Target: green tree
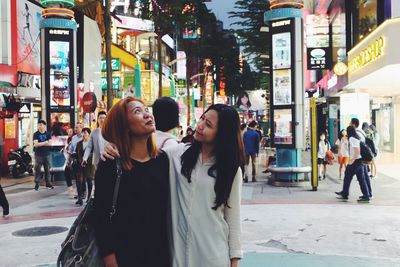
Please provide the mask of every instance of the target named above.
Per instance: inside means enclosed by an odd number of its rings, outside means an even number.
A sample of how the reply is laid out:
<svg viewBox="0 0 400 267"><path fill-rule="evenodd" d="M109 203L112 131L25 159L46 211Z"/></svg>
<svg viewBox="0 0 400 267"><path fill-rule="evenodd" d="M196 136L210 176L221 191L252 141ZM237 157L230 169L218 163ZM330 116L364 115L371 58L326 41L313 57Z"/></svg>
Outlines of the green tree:
<svg viewBox="0 0 400 267"><path fill-rule="evenodd" d="M268 54L269 48L268 33L264 32L260 32L261 27L265 26L264 21L264 13L269 10L269 0L239 0L235 2L235 11L230 12L230 17L239 20L232 24L240 27L236 32L241 37L241 45L244 47L243 52L251 65L255 68L253 75L255 80L255 87L265 89L269 88L269 75L264 73L263 70L267 63L266 59L260 56Z"/></svg>

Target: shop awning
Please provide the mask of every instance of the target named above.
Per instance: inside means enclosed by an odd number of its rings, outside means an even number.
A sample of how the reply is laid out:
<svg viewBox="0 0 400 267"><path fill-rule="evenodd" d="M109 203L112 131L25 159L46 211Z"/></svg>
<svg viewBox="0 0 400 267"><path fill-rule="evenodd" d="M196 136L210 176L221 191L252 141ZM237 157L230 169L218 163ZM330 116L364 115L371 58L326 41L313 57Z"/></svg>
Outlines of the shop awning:
<svg viewBox="0 0 400 267"><path fill-rule="evenodd" d="M123 64L133 69L135 69L137 60L135 56L135 55L114 44L112 44L111 49L111 57L114 58L119 58L122 64ZM142 61L141 63L141 68L144 69L145 67L145 65Z"/></svg>
<svg viewBox="0 0 400 267"><path fill-rule="evenodd" d="M16 87L11 84L11 83L3 81L0 81L0 92L3 93L12 94L16 94Z"/></svg>

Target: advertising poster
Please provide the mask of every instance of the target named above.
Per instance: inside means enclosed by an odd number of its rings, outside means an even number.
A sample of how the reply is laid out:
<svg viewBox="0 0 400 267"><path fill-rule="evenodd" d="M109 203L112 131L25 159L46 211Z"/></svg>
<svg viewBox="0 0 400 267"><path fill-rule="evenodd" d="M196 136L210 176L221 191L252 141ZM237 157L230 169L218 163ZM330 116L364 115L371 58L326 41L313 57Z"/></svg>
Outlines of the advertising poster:
<svg viewBox="0 0 400 267"><path fill-rule="evenodd" d="M274 144L277 145L292 145L293 143L293 138L292 123L293 119L292 114L292 110L290 109L275 109L274 112Z"/></svg>
<svg viewBox="0 0 400 267"><path fill-rule="evenodd" d="M291 71L292 70L289 69L285 70L277 70L273 71L273 105L290 105L292 102L292 92Z"/></svg>
<svg viewBox="0 0 400 267"><path fill-rule="evenodd" d="M18 69L19 71L29 73L29 74L40 75L40 42L39 33L40 35L39 23L41 19L41 13L42 9L36 5L26 0L17 1L17 39L18 51L17 55Z"/></svg>
<svg viewBox="0 0 400 267"><path fill-rule="evenodd" d="M69 42L61 41L49 41L49 62L50 78L49 76L50 84L51 96L50 105L51 107L66 106L70 106L70 66L70 46Z"/></svg>
<svg viewBox="0 0 400 267"><path fill-rule="evenodd" d="M273 34L272 38L273 48L273 69L283 69L290 68L291 66L291 36L289 32L284 32L286 33Z"/></svg>
<svg viewBox="0 0 400 267"><path fill-rule="evenodd" d="M7 139L15 139L16 137L16 121L13 116L13 118L5 118L5 134L4 138Z"/></svg>

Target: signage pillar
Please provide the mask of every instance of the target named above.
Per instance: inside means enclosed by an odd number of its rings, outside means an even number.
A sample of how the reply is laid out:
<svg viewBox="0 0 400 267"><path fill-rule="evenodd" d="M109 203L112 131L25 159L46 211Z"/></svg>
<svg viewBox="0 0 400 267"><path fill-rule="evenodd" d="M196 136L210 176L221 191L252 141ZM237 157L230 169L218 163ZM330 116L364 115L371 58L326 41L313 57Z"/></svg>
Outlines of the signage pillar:
<svg viewBox="0 0 400 267"><path fill-rule="evenodd" d="M303 74L304 70L303 55L303 14L300 8L302 7L302 1L293 1L297 4L286 7L284 1L278 5L274 5L280 1L275 1L273 5L279 7L265 13L265 22L269 27L271 48L270 49L270 67L271 77L270 81L271 137L271 144L276 147L277 153L277 167L287 168L288 167L298 167L302 166L302 150L304 147L304 85ZM304 173L289 172L285 173L275 173L275 179L282 181L298 181L304 179Z"/></svg>
<svg viewBox="0 0 400 267"><path fill-rule="evenodd" d="M42 19L40 23L41 35L41 53L42 113L42 118L48 122L48 128L51 127L52 121L60 122L64 125L73 126L77 118L77 97L76 86L77 82L76 67L76 36L77 24L74 19L74 11L70 10L75 6L74 0L42 0L41 3L45 8L42 12Z"/></svg>

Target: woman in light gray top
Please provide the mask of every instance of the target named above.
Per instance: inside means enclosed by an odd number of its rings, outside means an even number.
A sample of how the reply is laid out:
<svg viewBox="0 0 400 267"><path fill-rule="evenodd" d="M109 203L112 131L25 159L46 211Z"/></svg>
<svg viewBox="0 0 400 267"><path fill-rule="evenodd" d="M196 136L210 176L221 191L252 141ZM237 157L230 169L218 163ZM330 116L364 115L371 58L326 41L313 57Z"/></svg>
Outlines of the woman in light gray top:
<svg viewBox="0 0 400 267"><path fill-rule="evenodd" d="M193 145L182 145L165 149L170 161L170 168L171 198L173 267L223 267L238 266L238 260L242 258L241 241L240 209L242 173L239 167L243 160L243 145L240 133L240 125L238 113L233 107L217 104L210 107L202 116L198 122L194 136L195 140Z"/></svg>
<svg viewBox="0 0 400 267"><path fill-rule="evenodd" d="M193 145L180 144L174 147L165 148L170 163L171 217L171 247L174 267L238 267L238 261L242 258L240 212L242 172L240 168L244 158L242 139L240 133L240 121L236 110L232 107L225 105L217 104L209 107L199 120L194 137L195 141ZM104 156L108 157L119 156L118 152L112 144L107 144Z"/></svg>

